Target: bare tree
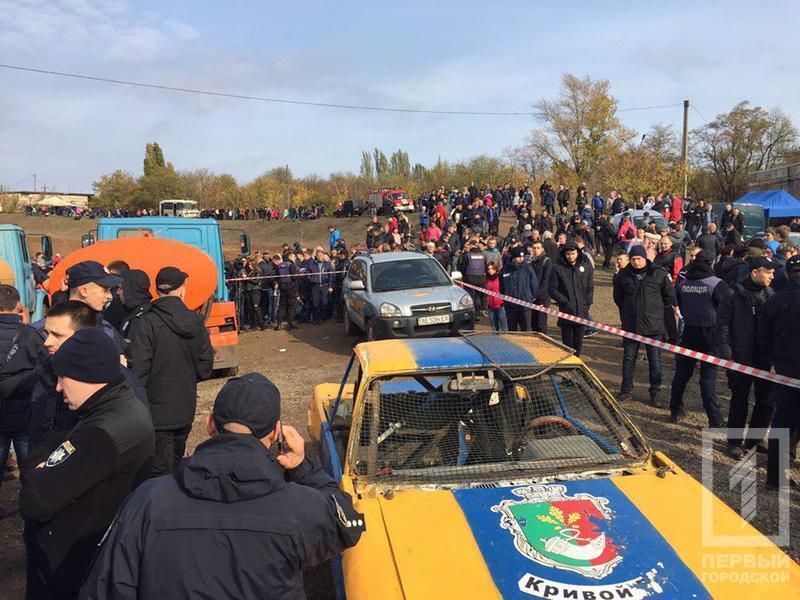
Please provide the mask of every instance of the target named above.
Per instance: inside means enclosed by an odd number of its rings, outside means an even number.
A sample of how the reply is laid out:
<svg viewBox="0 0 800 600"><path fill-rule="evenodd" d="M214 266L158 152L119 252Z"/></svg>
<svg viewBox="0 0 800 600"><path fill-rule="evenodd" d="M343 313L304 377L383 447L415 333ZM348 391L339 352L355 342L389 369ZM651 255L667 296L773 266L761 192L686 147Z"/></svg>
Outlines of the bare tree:
<svg viewBox="0 0 800 600"><path fill-rule="evenodd" d="M750 173L781 165L795 151L798 131L787 115L777 108L768 111L758 106L751 108L747 100L736 105L730 112L718 115L714 120L692 132L695 144L695 157L701 166L710 170L716 185L716 191L720 199L731 201L741 196L747 190L747 178Z"/></svg>

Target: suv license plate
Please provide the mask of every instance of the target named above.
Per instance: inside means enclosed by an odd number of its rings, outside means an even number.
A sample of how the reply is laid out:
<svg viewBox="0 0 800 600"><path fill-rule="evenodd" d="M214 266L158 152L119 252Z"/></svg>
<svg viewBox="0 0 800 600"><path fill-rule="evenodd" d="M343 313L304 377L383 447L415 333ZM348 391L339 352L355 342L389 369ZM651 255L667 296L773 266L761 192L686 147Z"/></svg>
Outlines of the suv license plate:
<svg viewBox="0 0 800 600"><path fill-rule="evenodd" d="M445 315L440 315L421 317L418 318L417 324L421 326L427 325L442 324L451 322L451 317L450 313Z"/></svg>

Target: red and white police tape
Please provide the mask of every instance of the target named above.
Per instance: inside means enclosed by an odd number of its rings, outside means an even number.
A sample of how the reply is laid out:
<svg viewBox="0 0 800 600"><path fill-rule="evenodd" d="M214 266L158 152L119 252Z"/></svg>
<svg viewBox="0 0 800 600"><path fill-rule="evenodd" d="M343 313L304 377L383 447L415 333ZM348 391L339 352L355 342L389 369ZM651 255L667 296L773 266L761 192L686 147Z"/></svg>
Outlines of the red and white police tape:
<svg viewBox="0 0 800 600"><path fill-rule="evenodd" d="M253 277L229 278L225 280L227 282L254 280L269 279L282 279L294 277L301 277L319 275L321 273L299 273L295 274L281 275L257 276ZM331 271L324 273L324 275L345 273L347 271L341 270L337 270L335 271Z"/></svg>
<svg viewBox="0 0 800 600"><path fill-rule="evenodd" d="M657 340L601 323L561 312L557 310L521 300L461 281L457 281L458 284L466 288L470 288L489 296L493 296L501 299L505 302L509 302L548 314L569 321L587 326L615 335L653 346L663 350L708 363L747 375L763 379L783 385L800 389L800 380L753 367L665 342Z"/></svg>

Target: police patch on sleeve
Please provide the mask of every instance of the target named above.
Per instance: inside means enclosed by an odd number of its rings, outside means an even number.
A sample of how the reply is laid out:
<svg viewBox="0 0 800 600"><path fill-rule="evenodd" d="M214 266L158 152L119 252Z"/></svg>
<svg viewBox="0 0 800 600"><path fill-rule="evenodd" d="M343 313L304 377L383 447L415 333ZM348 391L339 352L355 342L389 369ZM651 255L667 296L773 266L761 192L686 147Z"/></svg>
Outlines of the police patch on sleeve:
<svg viewBox="0 0 800 600"><path fill-rule="evenodd" d="M48 458L45 464L46 467L54 467L65 461L70 455L74 453L76 449L69 441L65 441L52 452Z"/></svg>
<svg viewBox="0 0 800 600"><path fill-rule="evenodd" d="M345 512L334 495L331 495L331 499L333 500L339 520L345 528L363 527L364 523L363 519L348 519L348 518Z"/></svg>

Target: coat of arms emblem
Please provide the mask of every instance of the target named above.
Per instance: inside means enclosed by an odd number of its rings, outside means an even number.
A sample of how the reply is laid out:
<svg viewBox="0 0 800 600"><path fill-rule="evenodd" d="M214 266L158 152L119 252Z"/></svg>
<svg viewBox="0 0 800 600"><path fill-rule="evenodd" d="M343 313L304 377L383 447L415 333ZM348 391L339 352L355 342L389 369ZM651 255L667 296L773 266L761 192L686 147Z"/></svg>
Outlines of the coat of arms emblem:
<svg viewBox="0 0 800 600"><path fill-rule="evenodd" d="M501 514L500 526L514 535L514 545L519 552L531 560L545 566L574 572L589 578L602 579L611 573L614 567L623 560L612 540L605 532L603 525L613 518L608 499L585 493L567 494L566 485L532 485L511 490L519 499L505 499L490 509Z"/></svg>

